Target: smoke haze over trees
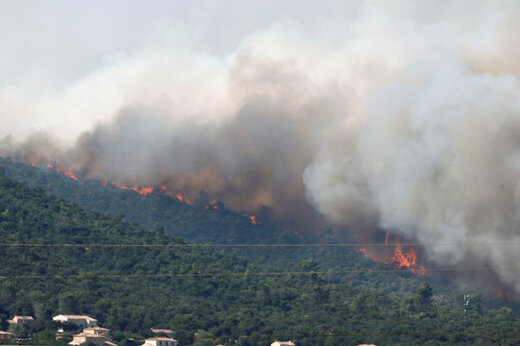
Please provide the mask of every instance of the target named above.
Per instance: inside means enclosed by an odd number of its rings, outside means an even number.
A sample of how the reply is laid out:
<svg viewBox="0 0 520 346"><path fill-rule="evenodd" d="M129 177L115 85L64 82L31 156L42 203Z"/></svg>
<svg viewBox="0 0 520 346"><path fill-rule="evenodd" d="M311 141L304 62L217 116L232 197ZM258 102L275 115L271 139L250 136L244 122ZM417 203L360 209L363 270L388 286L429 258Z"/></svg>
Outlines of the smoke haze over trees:
<svg viewBox="0 0 520 346"><path fill-rule="evenodd" d="M4 124L0 148L3 155L37 163L56 162L82 176L143 185L165 185L194 197L204 190L211 202L220 201L232 209L254 211L267 206L275 217L301 227L325 219L357 233L376 226L424 243L428 260L443 265L464 265L468 263L493 266L500 280L520 292L517 270L520 256L516 248L499 246L495 243L519 243L520 209L520 85L518 3L502 1L448 2L374 1L344 9L346 20L334 15L328 24L318 17L325 12L299 13L289 8L284 18L274 17L247 30L223 53L201 48L208 36L199 45L186 43L186 28L165 25L169 30L156 30L166 37L149 40L130 49L104 56L103 63L70 82L55 83L48 89L46 79L27 75L25 79L3 81L0 91L0 119ZM471 246L434 246L430 243L479 243Z"/></svg>

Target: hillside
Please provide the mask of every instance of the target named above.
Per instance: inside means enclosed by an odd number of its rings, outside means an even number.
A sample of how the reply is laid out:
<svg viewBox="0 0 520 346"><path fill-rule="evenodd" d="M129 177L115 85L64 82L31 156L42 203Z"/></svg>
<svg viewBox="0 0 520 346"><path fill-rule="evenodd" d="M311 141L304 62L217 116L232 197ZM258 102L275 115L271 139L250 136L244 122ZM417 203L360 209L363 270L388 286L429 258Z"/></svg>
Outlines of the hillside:
<svg viewBox="0 0 520 346"><path fill-rule="evenodd" d="M42 188L48 193L91 209L151 228L159 224L170 234L198 243L237 244L338 243L334 233L331 229L319 230L313 235L301 236L296 230L271 222L253 224L249 218L220 206L217 210L205 208L206 204L199 201L193 201L193 205L183 203L156 190L148 195L142 195L131 190L120 189L111 184L103 185L100 181L83 179L75 180L50 168L31 166L23 163L13 162L7 158L0 158L0 167L3 167L7 175L32 187ZM280 266L295 269L301 261L311 261L318 271L342 270L346 267L357 269L390 269L394 267L382 265L364 257L357 248L347 247L233 247L224 249L233 251L257 264ZM422 279L410 273L398 273L399 280L388 280L389 274L364 276L357 277L353 284L364 289L374 289L383 294L402 298L419 285ZM440 279L431 282L439 296L439 300L445 304L453 304L454 300L459 292L450 283Z"/></svg>
<svg viewBox="0 0 520 346"><path fill-rule="evenodd" d="M31 189L1 174L0 179L0 235L2 242L0 279L0 318L4 321L15 314L34 315L38 321L36 331L51 327L50 317L59 313L78 313L91 315L99 320L101 325L115 330L120 340L130 332L145 336L150 327L168 327L177 331L176 336L183 344L193 343L193 334L207 335L216 341L228 344L237 339L241 345L264 344L280 335L288 336L300 345L328 344L339 345L367 342L382 344L424 344L428 341L480 344L518 344L520 335L515 331L520 322L518 315L508 308L491 309L476 299L465 323L461 306L446 307L435 303L435 293L424 287L405 299L392 298L357 287L352 283L363 277L369 278L377 274L367 272L316 274L313 260L299 264L299 274L274 274L289 270L255 265L245 259L212 247L182 246L186 241L171 236L159 226L149 229L79 207L72 203L47 195L40 189ZM163 247L135 247L85 246L80 244L168 244L177 246ZM4 246L8 244L77 244L69 247Z"/></svg>
<svg viewBox="0 0 520 346"><path fill-rule="evenodd" d="M147 195L142 195L132 190L121 189L111 184L103 185L101 181L82 179L75 180L51 168L35 167L6 158L0 158L0 165L7 175L30 186L44 189L47 193L78 204L85 208L95 210L131 222L135 222L145 227L163 229L170 235L179 236L196 243L235 244L281 244L330 243L345 242L345 238L337 241L335 233L330 229L316 230L315 234L303 236L289 226L284 226L269 221L253 224L249 218L239 213L235 213L220 205L218 209L208 208L202 197L191 204L184 203L157 190ZM298 271L300 263L311 261L316 271L340 271L346 268L368 270L392 270L395 266L376 263L365 257L354 247L304 247L224 247L223 250L232 251L256 264L283 267ZM364 290L369 289L391 297L402 298L410 294L424 279L406 271L401 273L358 275L352 284ZM463 290L441 275L437 274L432 277L427 278L437 294L436 298L439 304L450 305L455 304ZM502 300L489 297L485 300L494 307L501 304ZM162 241L163 233L154 235L158 241Z"/></svg>

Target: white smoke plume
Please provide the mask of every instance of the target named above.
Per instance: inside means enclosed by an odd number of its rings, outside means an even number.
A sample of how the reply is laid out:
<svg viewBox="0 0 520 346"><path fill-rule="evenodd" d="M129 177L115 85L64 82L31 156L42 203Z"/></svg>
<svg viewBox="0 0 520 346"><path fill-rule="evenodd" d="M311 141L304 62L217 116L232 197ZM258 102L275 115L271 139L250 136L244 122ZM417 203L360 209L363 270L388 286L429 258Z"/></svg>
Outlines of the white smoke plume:
<svg viewBox="0 0 520 346"><path fill-rule="evenodd" d="M520 50L518 17L520 6L509 1L427 2L366 2L357 18L341 25L324 25L312 36L295 21L289 19L247 37L234 52L222 58L179 47L150 48L114 59L70 87L34 98L22 89L7 86L0 89L1 118L15 115L21 120L36 119L29 127L16 120L3 135L14 134L1 142L3 154L40 162L59 162L85 177L150 185L165 184L195 196L203 189L212 201L221 201L235 210L270 207L274 215L298 226L319 218L316 210L334 223L347 226L353 233L374 224L425 244L427 259L440 264L459 265L474 262L493 266L501 281L520 292L520 283L514 270L520 262L520 252L513 246L491 245L498 242L520 242ZM480 243L472 246L433 246L428 243ZM24 138L25 134L36 130L50 132L48 136L41 133Z"/></svg>

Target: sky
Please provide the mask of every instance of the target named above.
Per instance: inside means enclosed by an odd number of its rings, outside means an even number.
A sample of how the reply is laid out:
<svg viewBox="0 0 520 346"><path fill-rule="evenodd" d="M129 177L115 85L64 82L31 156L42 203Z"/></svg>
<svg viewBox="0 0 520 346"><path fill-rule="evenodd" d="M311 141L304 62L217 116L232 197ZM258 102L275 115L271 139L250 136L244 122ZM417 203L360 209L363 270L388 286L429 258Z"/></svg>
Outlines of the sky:
<svg viewBox="0 0 520 346"><path fill-rule="evenodd" d="M56 133L70 142L83 130L111 116L106 114L95 115L97 109L88 108L89 115L76 111L63 100L67 91L83 83L105 67L116 64L122 60L145 51L182 49L206 55L220 63L235 52L250 37L287 21L312 38L334 40L334 35L322 34L343 31L332 29L343 27L360 13L361 2L324 2L317 8L312 1L146 1L8 1L0 2L0 84L0 120L6 125L0 132L0 137L10 134L20 139L35 131L46 131Z"/></svg>
<svg viewBox="0 0 520 346"><path fill-rule="evenodd" d="M0 43L4 49L0 61L1 84L19 83L32 78L46 78L54 85L63 86L70 83L102 65L113 55L129 54L146 46L161 45L185 45L197 50L221 57L233 52L247 36L285 20L296 21L311 34L315 31L354 18L360 7L361 2L323 2L318 8L313 1L207 1L154 1L146 2L133 0L127 1L7 1L0 2Z"/></svg>

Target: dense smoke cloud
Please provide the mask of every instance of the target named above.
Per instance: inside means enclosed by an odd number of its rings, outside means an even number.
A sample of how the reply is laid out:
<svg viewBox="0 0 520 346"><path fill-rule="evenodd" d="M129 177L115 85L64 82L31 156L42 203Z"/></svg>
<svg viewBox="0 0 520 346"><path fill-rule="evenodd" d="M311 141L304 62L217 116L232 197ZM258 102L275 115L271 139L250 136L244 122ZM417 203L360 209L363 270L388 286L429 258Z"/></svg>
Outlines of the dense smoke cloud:
<svg viewBox="0 0 520 346"><path fill-rule="evenodd" d="M2 142L3 153L32 161L59 162L83 176L144 185L164 184L193 196L204 190L212 201L221 201L234 210L254 210L267 205L275 216L298 226L317 219L316 210L336 224L348 226L351 232L361 232L374 225L425 243L427 259L442 264L480 263L493 266L500 280L520 291L520 282L509 268L518 266L520 255L516 248L492 245L498 242L520 242L520 64L517 17L520 8L512 2L367 3L358 19L343 26L344 33L308 38L296 22L287 21L247 37L237 50L223 59L176 48L147 49L114 61L68 89L37 102L45 112L70 113L86 120L72 131L67 121L60 133L74 134L75 142L72 146L60 136L32 135L21 141L6 138ZM7 97L5 92L0 99L13 110L29 111L21 105L24 97ZM474 246L431 246L436 243L482 243Z"/></svg>

